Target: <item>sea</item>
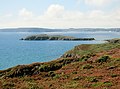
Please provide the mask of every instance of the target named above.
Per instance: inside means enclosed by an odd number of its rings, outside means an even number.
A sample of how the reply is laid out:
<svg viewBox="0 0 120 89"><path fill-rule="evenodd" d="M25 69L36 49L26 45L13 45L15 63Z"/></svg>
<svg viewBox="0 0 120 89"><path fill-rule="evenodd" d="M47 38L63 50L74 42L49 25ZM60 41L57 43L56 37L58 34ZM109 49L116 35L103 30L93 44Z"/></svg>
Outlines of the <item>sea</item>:
<svg viewBox="0 0 120 89"><path fill-rule="evenodd" d="M74 46L82 44L97 44L104 43L106 39L120 38L120 32L112 31L62 31L58 32L60 31L55 32L55 31L53 32L0 32L0 70L2 70L15 66L20 65L29 64L37 62L47 62L53 60L62 56L65 52L74 48ZM27 41L19 40L22 38L30 35L34 35L35 34L42 34L55 35L59 35L72 36L82 38L95 38L95 40L93 41L46 41Z"/></svg>

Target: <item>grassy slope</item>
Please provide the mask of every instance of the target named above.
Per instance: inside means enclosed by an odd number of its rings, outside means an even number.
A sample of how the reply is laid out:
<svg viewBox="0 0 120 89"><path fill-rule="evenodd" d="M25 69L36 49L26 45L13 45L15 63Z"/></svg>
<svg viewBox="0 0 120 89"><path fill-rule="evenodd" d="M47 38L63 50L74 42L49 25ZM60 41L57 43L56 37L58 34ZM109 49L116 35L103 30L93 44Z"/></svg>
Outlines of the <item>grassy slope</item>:
<svg viewBox="0 0 120 89"><path fill-rule="evenodd" d="M77 46L73 49L65 53L62 58L57 59L50 62L42 63L36 63L28 65L20 65L6 70L0 71L0 89L47 89L119 89L120 85L120 43L118 42L119 43L115 43L95 44L89 44L79 45Z"/></svg>

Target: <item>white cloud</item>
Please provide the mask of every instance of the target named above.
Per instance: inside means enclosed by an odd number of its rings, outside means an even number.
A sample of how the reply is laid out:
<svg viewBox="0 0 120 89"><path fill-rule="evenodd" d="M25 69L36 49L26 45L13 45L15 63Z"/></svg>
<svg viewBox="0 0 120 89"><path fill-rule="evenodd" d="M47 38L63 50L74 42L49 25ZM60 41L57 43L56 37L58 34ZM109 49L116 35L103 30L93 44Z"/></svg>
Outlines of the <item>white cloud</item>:
<svg viewBox="0 0 120 89"><path fill-rule="evenodd" d="M26 8L22 8L19 12L19 14L18 15L22 17L28 18L33 16L33 13L32 12L27 10Z"/></svg>
<svg viewBox="0 0 120 89"><path fill-rule="evenodd" d="M100 10L95 10L87 12L75 11L71 11L65 10L64 6L58 5L58 4L56 5L50 5L46 11L45 10L44 14L39 16L40 15L33 15L33 12L26 10L25 8L20 11L19 14L18 18L20 18L20 20L16 19L16 21L11 21L11 23L4 22L6 23L3 24L2 22L1 26L7 27L6 26L12 27L10 26L15 27L25 27L25 26L29 27L33 26L31 27L43 27L62 28L79 27L120 27L120 10L118 10L107 13ZM21 17L27 18L27 20L25 20ZM28 18L29 17L31 18Z"/></svg>
<svg viewBox="0 0 120 89"><path fill-rule="evenodd" d="M85 3L89 5L100 6L106 5L107 4L113 1L111 0L85 0Z"/></svg>
<svg viewBox="0 0 120 89"><path fill-rule="evenodd" d="M94 10L90 12L89 15L90 18L99 18L97 17L101 18L105 16L105 13L103 11L99 10Z"/></svg>
<svg viewBox="0 0 120 89"><path fill-rule="evenodd" d="M59 4L54 5L54 4L50 6L49 6L47 10L44 15L49 18L58 18L62 17L62 16L64 12L64 6L58 5Z"/></svg>
<svg viewBox="0 0 120 89"><path fill-rule="evenodd" d="M9 18L13 16L12 14L8 13L9 14L0 15L0 17L4 19L5 18Z"/></svg>

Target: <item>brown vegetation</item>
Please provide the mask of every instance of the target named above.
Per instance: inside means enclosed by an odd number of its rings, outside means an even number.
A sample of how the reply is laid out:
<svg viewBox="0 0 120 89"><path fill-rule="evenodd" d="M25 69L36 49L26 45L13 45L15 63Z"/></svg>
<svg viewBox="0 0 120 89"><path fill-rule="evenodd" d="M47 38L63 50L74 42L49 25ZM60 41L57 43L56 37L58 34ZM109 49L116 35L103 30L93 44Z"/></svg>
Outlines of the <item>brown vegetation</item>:
<svg viewBox="0 0 120 89"><path fill-rule="evenodd" d="M77 46L73 49L67 52L60 58L56 60L50 61L52 62L40 63L35 63L28 65L19 65L15 67L7 69L7 70L0 71L0 89L119 89L120 87L120 44L118 43L104 43L106 44L86 45L81 45Z"/></svg>

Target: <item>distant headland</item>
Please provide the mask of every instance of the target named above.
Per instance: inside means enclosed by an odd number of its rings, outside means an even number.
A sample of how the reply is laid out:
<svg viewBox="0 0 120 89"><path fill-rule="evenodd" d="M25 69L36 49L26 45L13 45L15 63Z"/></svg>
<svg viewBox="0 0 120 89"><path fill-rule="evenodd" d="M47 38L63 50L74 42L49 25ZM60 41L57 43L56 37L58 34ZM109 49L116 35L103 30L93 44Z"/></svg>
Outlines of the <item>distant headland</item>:
<svg viewBox="0 0 120 89"><path fill-rule="evenodd" d="M95 32L102 31L115 32L120 32L120 28L67 28L61 29L63 28L59 29L61 28L57 29L59 28L39 28L35 27L37 28L33 27L27 27L25 28L6 28L0 29L0 32L63 32L67 31L65 32L72 31L76 31L76 32L80 31L80 32L84 31Z"/></svg>

